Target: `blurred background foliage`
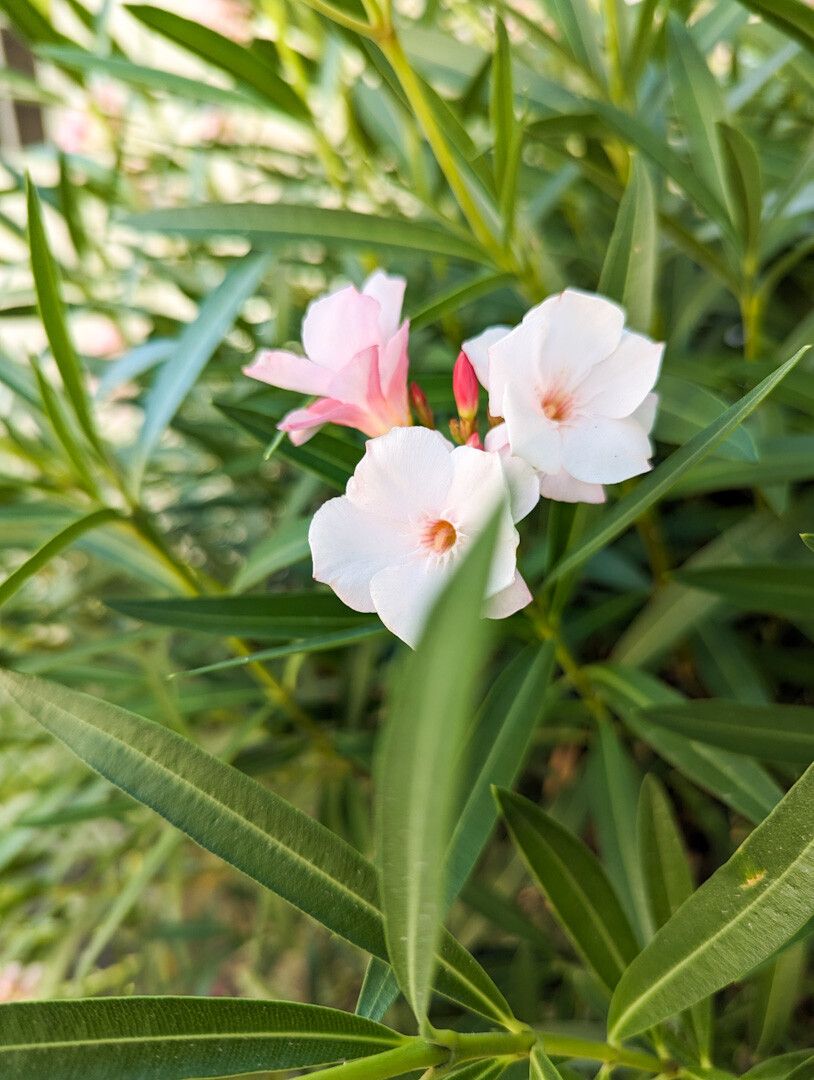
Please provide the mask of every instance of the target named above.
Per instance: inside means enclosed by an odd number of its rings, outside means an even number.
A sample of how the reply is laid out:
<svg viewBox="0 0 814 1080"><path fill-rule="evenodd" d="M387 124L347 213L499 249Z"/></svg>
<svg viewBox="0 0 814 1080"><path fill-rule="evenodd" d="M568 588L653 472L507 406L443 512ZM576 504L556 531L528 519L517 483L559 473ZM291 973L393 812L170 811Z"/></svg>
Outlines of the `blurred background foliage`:
<svg viewBox="0 0 814 1080"><path fill-rule="evenodd" d="M634 326L668 342L656 436L661 457L685 442L814 336L814 11L800 2L575 0L404 2L393 33L368 32L366 8L349 0L210 0L123 5L114 0L3 0L0 126L0 646L2 665L48 677L152 717L238 765L370 853L370 765L393 643L378 627L331 603L309 610L308 519L317 504L342 485L362 449L354 434L332 429L298 451L275 437L275 424L295 396L249 384L240 370L258 347L295 341L304 306L317 294L380 266L406 275L412 367L440 417L451 415L450 369L462 339L493 323L511 323L546 294L570 283L625 299ZM805 762L776 759L770 734L742 747L736 722L715 741L663 727L643 708L701 698L814 707L814 557L798 537L814 528L814 361L806 357L766 404L618 539L557 589L563 641L583 666L548 689L520 789L598 851L628 911L636 915L634 825L640 776L649 770L667 786L695 881L704 881L774 804ZM63 996L138 991L284 997L353 1008L363 971L361 958L98 779L12 707L0 712L0 992ZM451 929L486 962L521 1019L602 1035L603 999L502 834L494 838L450 916ZM812 1040L810 938L806 936L716 1001L715 1051L738 1068ZM552 504L525 526L525 577L540 587L553 560L603 512L582 507L574 517ZM493 670L501 672L535 634L522 614L506 622ZM157 600L225 595L247 598L210 611ZM622 724L597 727L595 698Z"/></svg>

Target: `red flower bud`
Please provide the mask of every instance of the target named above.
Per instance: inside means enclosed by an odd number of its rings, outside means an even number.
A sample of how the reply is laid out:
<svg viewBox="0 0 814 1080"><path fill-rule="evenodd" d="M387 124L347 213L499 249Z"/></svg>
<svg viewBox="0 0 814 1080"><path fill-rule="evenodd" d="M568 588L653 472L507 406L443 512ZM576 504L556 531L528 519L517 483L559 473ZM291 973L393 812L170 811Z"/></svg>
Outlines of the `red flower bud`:
<svg viewBox="0 0 814 1080"><path fill-rule="evenodd" d="M409 388L410 397L414 411L420 424L429 428L434 428L435 424L433 412L429 405L426 395L422 388L416 382L412 382Z"/></svg>
<svg viewBox="0 0 814 1080"><path fill-rule="evenodd" d="M474 431L466 441L465 445L482 451L484 448L482 441L478 432Z"/></svg>
<svg viewBox="0 0 814 1080"><path fill-rule="evenodd" d="M453 371L453 393L461 420L472 422L477 414L478 408L479 386L476 374L472 365L463 350L456 360Z"/></svg>

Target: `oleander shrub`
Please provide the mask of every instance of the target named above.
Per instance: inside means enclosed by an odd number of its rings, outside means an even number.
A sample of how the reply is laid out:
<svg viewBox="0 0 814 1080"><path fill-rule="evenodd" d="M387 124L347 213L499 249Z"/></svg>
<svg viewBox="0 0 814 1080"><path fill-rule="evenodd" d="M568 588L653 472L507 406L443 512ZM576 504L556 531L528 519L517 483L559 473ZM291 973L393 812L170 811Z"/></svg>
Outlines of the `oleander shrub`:
<svg viewBox="0 0 814 1080"><path fill-rule="evenodd" d="M800 0L425 0L159 0L3 0L0 156L0 1076L9 1080L169 1080L318 1071L322 1080L380 1080L410 1074L476 1080L576 1080L619 1072L633 1080L806 1080L814 1075L814 487L814 8Z"/></svg>

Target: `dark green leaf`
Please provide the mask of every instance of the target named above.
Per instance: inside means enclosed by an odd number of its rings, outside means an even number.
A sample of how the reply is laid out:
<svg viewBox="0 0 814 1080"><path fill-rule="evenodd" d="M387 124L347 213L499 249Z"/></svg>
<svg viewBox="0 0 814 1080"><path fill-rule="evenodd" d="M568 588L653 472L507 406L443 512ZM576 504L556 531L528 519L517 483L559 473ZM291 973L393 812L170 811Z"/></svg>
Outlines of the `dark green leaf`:
<svg viewBox="0 0 814 1080"><path fill-rule="evenodd" d="M679 571L676 575L676 580L691 587L711 592L742 609L769 613L789 619L810 619L814 610L814 567L805 565L793 566L766 565L754 566L710 568Z"/></svg>
<svg viewBox="0 0 814 1080"><path fill-rule="evenodd" d="M648 171L637 155L634 160L627 188L620 204L616 221L605 258L598 288L600 293L619 302L626 309L629 325L634 329L647 333L651 328L658 256L658 222L655 195Z"/></svg>

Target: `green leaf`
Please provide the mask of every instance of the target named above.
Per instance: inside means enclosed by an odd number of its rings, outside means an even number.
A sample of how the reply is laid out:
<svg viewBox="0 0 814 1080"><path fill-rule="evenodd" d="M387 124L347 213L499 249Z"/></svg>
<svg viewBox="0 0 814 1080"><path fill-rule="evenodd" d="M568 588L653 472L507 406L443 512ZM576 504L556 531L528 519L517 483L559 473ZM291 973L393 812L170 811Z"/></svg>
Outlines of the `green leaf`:
<svg viewBox="0 0 814 1080"><path fill-rule="evenodd" d="M494 167L496 186L499 192L502 188L506 177L513 132L516 125L514 114L514 97L512 73L512 57L508 36L503 21L498 17L496 24L496 44L492 63L490 109L494 149Z"/></svg>
<svg viewBox="0 0 814 1080"><path fill-rule="evenodd" d="M583 843L526 798L498 788L496 797L508 829L533 878L544 893L553 912L576 949L596 975L602 985L610 992L639 950L635 938L617 897L598 860Z"/></svg>
<svg viewBox="0 0 814 1080"><path fill-rule="evenodd" d="M562 1075L544 1051L542 1043L537 1042L532 1049L530 1056L529 1067L529 1074L530 1080L563 1080Z"/></svg>
<svg viewBox="0 0 814 1080"><path fill-rule="evenodd" d="M718 199L726 204L727 191L722 148L715 125L726 119L726 108L721 90L710 71L705 58L682 21L674 14L667 19L668 69L676 112L688 142L692 165Z"/></svg>
<svg viewBox="0 0 814 1080"><path fill-rule="evenodd" d="M552 569L547 579L547 584L577 569L589 558L615 539L663 496L684 475L745 420L795 366L809 347L804 347L732 406L712 424L697 435L639 482L635 490L621 499L610 511L603 514L593 529L589 530L578 545Z"/></svg>
<svg viewBox="0 0 814 1080"><path fill-rule="evenodd" d="M722 147L726 177L736 233L742 240L744 249L748 252L754 252L758 242L762 209L762 185L760 163L754 147L747 137L739 130L719 121L716 127Z"/></svg>
<svg viewBox="0 0 814 1080"><path fill-rule="evenodd" d="M545 0L545 5L551 17L560 30L577 62L587 72L591 73L601 86L606 80L600 45L596 34L597 20L596 14L585 0Z"/></svg>
<svg viewBox="0 0 814 1080"><path fill-rule="evenodd" d="M814 533L801 533L800 536L804 543L810 550L814 551Z"/></svg>
<svg viewBox="0 0 814 1080"><path fill-rule="evenodd" d="M757 996L754 1007L755 1021L755 1031L754 1042L756 1053L765 1054L783 1041L788 1032L798 1005L807 968L808 948L806 941L799 942L784 950L779 957L760 973L756 981Z"/></svg>
<svg viewBox="0 0 814 1080"><path fill-rule="evenodd" d="M60 553L86 533L120 517L113 509L103 509L91 513L73 522L58 533L39 549L0 584L0 608L35 574Z"/></svg>
<svg viewBox="0 0 814 1080"><path fill-rule="evenodd" d="M649 774L644 779L639 800L637 826L637 843L641 872L644 878L654 923L657 929L665 924L692 893L694 885L686 851L667 793L655 775ZM711 1034L711 1002L701 1001L690 1007L689 1015L702 1060L709 1058Z"/></svg>
<svg viewBox="0 0 814 1080"><path fill-rule="evenodd" d="M214 633L222 637L241 636L263 640L286 641L292 638L305 638L375 623L375 618L368 614L355 612L348 608L332 593L311 591L236 597L176 598L164 600L109 600L107 606L131 618L177 629Z"/></svg>
<svg viewBox="0 0 814 1080"><path fill-rule="evenodd" d="M399 995L399 986L391 966L373 955L367 967L355 1010L356 1014L375 1020L381 1020Z"/></svg>
<svg viewBox="0 0 814 1080"><path fill-rule="evenodd" d="M364 1057L403 1045L404 1037L377 1023L333 1009L288 1002L186 997L133 997L0 1004L0 1068L5 1076L67 1080L180 1080L190 1077L217 1077L229 1073L298 1068L345 1059Z"/></svg>
<svg viewBox="0 0 814 1080"><path fill-rule="evenodd" d="M232 587L235 592L241 592L259 583L272 574L296 564L309 556L308 532L311 519L295 518L281 524L252 550L234 578Z"/></svg>
<svg viewBox="0 0 814 1080"><path fill-rule="evenodd" d="M158 91L174 95L188 101L198 101L227 108L258 108L263 105L259 99L236 90L227 89L158 69L136 64L122 57L112 56L102 56L77 48L47 45L38 47L37 55L61 67L105 75L143 90Z"/></svg>
<svg viewBox="0 0 814 1080"><path fill-rule="evenodd" d="M59 443L73 466L78 485L96 499L101 498L98 486L89 465L85 451L79 442L76 430L52 383L43 372L40 363L32 357L31 363L43 408L52 429Z"/></svg>
<svg viewBox="0 0 814 1080"><path fill-rule="evenodd" d="M640 713L641 708L663 702L671 703L682 700L680 695L646 673L614 664L602 664L588 668L589 675L601 690L603 696L635 735L645 741L661 756L689 778L754 823L761 822L780 800L783 793L771 776L756 762L748 757L709 746L645 722Z"/></svg>
<svg viewBox="0 0 814 1080"><path fill-rule="evenodd" d="M684 378L662 372L658 381L659 404L655 430L655 439L681 445L717 419L728 408L728 402L697 383ZM738 427L726 440L720 443L716 453L722 458L750 462L750 468L758 461L758 449L747 427ZM696 474L694 470L689 479L691 484Z"/></svg>
<svg viewBox="0 0 814 1080"><path fill-rule="evenodd" d="M457 284L423 304L413 312L410 318L411 329L415 330L435 323L450 313L456 313L464 306L514 283L514 276L503 273L481 272Z"/></svg>
<svg viewBox="0 0 814 1080"><path fill-rule="evenodd" d="M490 690L463 751L463 757L469 766L465 787L467 794L451 838L447 858L447 904L457 896L474 867L497 819L497 811L491 790L492 786L511 788L522 768L545 708L545 695L553 669L553 644L528 646L503 670Z"/></svg>
<svg viewBox="0 0 814 1080"><path fill-rule="evenodd" d="M48 243L43 223L40 199L35 186L28 179L26 185L27 195L28 233L32 267L38 308L54 359L57 365L67 395L80 426L93 446L98 449L100 446L84 385L81 367L69 335L59 288L57 270Z"/></svg>
<svg viewBox="0 0 814 1080"><path fill-rule="evenodd" d="M361 447L332 432L323 430L314 435L304 445L296 446L286 437L280 440L274 451L274 455L292 463L314 475L337 490L344 492L348 480L363 454ZM217 402L217 407L228 417L249 432L265 445L280 437L277 425L285 410L271 406L271 412L264 410L265 400L253 400L249 403L234 406Z"/></svg>
<svg viewBox="0 0 814 1080"><path fill-rule="evenodd" d="M234 322L247 300L254 294L271 263L270 255L248 255L232 265L217 288L203 302L194 321L187 325L178 340L174 354L164 361L147 397L143 424L134 451L131 465L134 477L139 481L151 455L168 425L205 366Z"/></svg>
<svg viewBox="0 0 814 1080"><path fill-rule="evenodd" d="M214 758L174 732L147 719L84 694L28 676L0 670L0 686L20 708L68 746L85 763L140 802L144 803L201 845L350 942L384 960L387 955L375 870L352 846L238 770ZM502 996L477 962L448 934L443 935L439 952L438 989L492 1020L502 1021L511 1014Z"/></svg>
<svg viewBox="0 0 814 1080"><path fill-rule="evenodd" d="M657 209L654 189L648 171L637 155L633 162L629 183L622 198L600 277L598 291L622 304L628 315L627 323L634 329L647 333L651 329L656 280L659 241Z"/></svg>
<svg viewBox="0 0 814 1080"><path fill-rule="evenodd" d="M637 796L640 783L640 774L625 750L611 723L603 722L599 726L589 765L589 788L594 822L608 875L640 940L651 938L653 928L635 841L636 831Z"/></svg>
<svg viewBox="0 0 814 1080"><path fill-rule="evenodd" d="M765 612L789 619L810 619L814 608L814 566L775 565L751 566L710 568L678 571L675 575L676 580L685 585L711 592L744 610Z"/></svg>
<svg viewBox="0 0 814 1080"><path fill-rule="evenodd" d="M739 0L742 5L814 52L814 13L799 0Z"/></svg>
<svg viewBox="0 0 814 1080"><path fill-rule="evenodd" d="M170 11L152 5L126 4L126 10L141 22L178 45L231 75L239 86L245 87L257 97L273 106L287 117L299 120L310 120L310 114L306 105L259 52L246 48L196 21L186 19Z"/></svg>
<svg viewBox="0 0 814 1080"><path fill-rule="evenodd" d="M800 705L758 705L722 700L695 700L663 705L645 710L642 716L647 722L704 743L767 761L809 765L814 758L814 708Z"/></svg>
<svg viewBox="0 0 814 1080"><path fill-rule="evenodd" d="M33 43L43 42L67 44L72 44L69 40L56 30L49 19L43 14L38 5L29 0L0 0L0 8L5 14L24 40Z"/></svg>
<svg viewBox="0 0 814 1080"><path fill-rule="evenodd" d="M425 1023L429 1005L439 929L445 910L445 861L452 834L461 778L460 755L474 701L475 688L493 631L493 625L480 615L500 517L495 514L432 609L417 649L404 660L396 676L377 769L377 829L382 903L389 957L400 986L421 1025Z"/></svg>
<svg viewBox="0 0 814 1080"><path fill-rule="evenodd" d="M343 248L354 247L369 251L401 254L442 255L488 265L489 259L476 245L466 238L436 225L391 216L385 217L342 210L300 205L244 203L173 208L129 216L125 221L130 227L144 231L154 231L202 240L213 237L242 236L256 248L275 247L286 241L305 240Z"/></svg>
<svg viewBox="0 0 814 1080"><path fill-rule="evenodd" d="M625 972L612 998L609 1017L609 1036L615 1040L638 1034L736 980L742 978L791 938L811 918L811 882L814 875L814 766L810 767L764 822L755 829L730 860L713 874L683 905Z"/></svg>

